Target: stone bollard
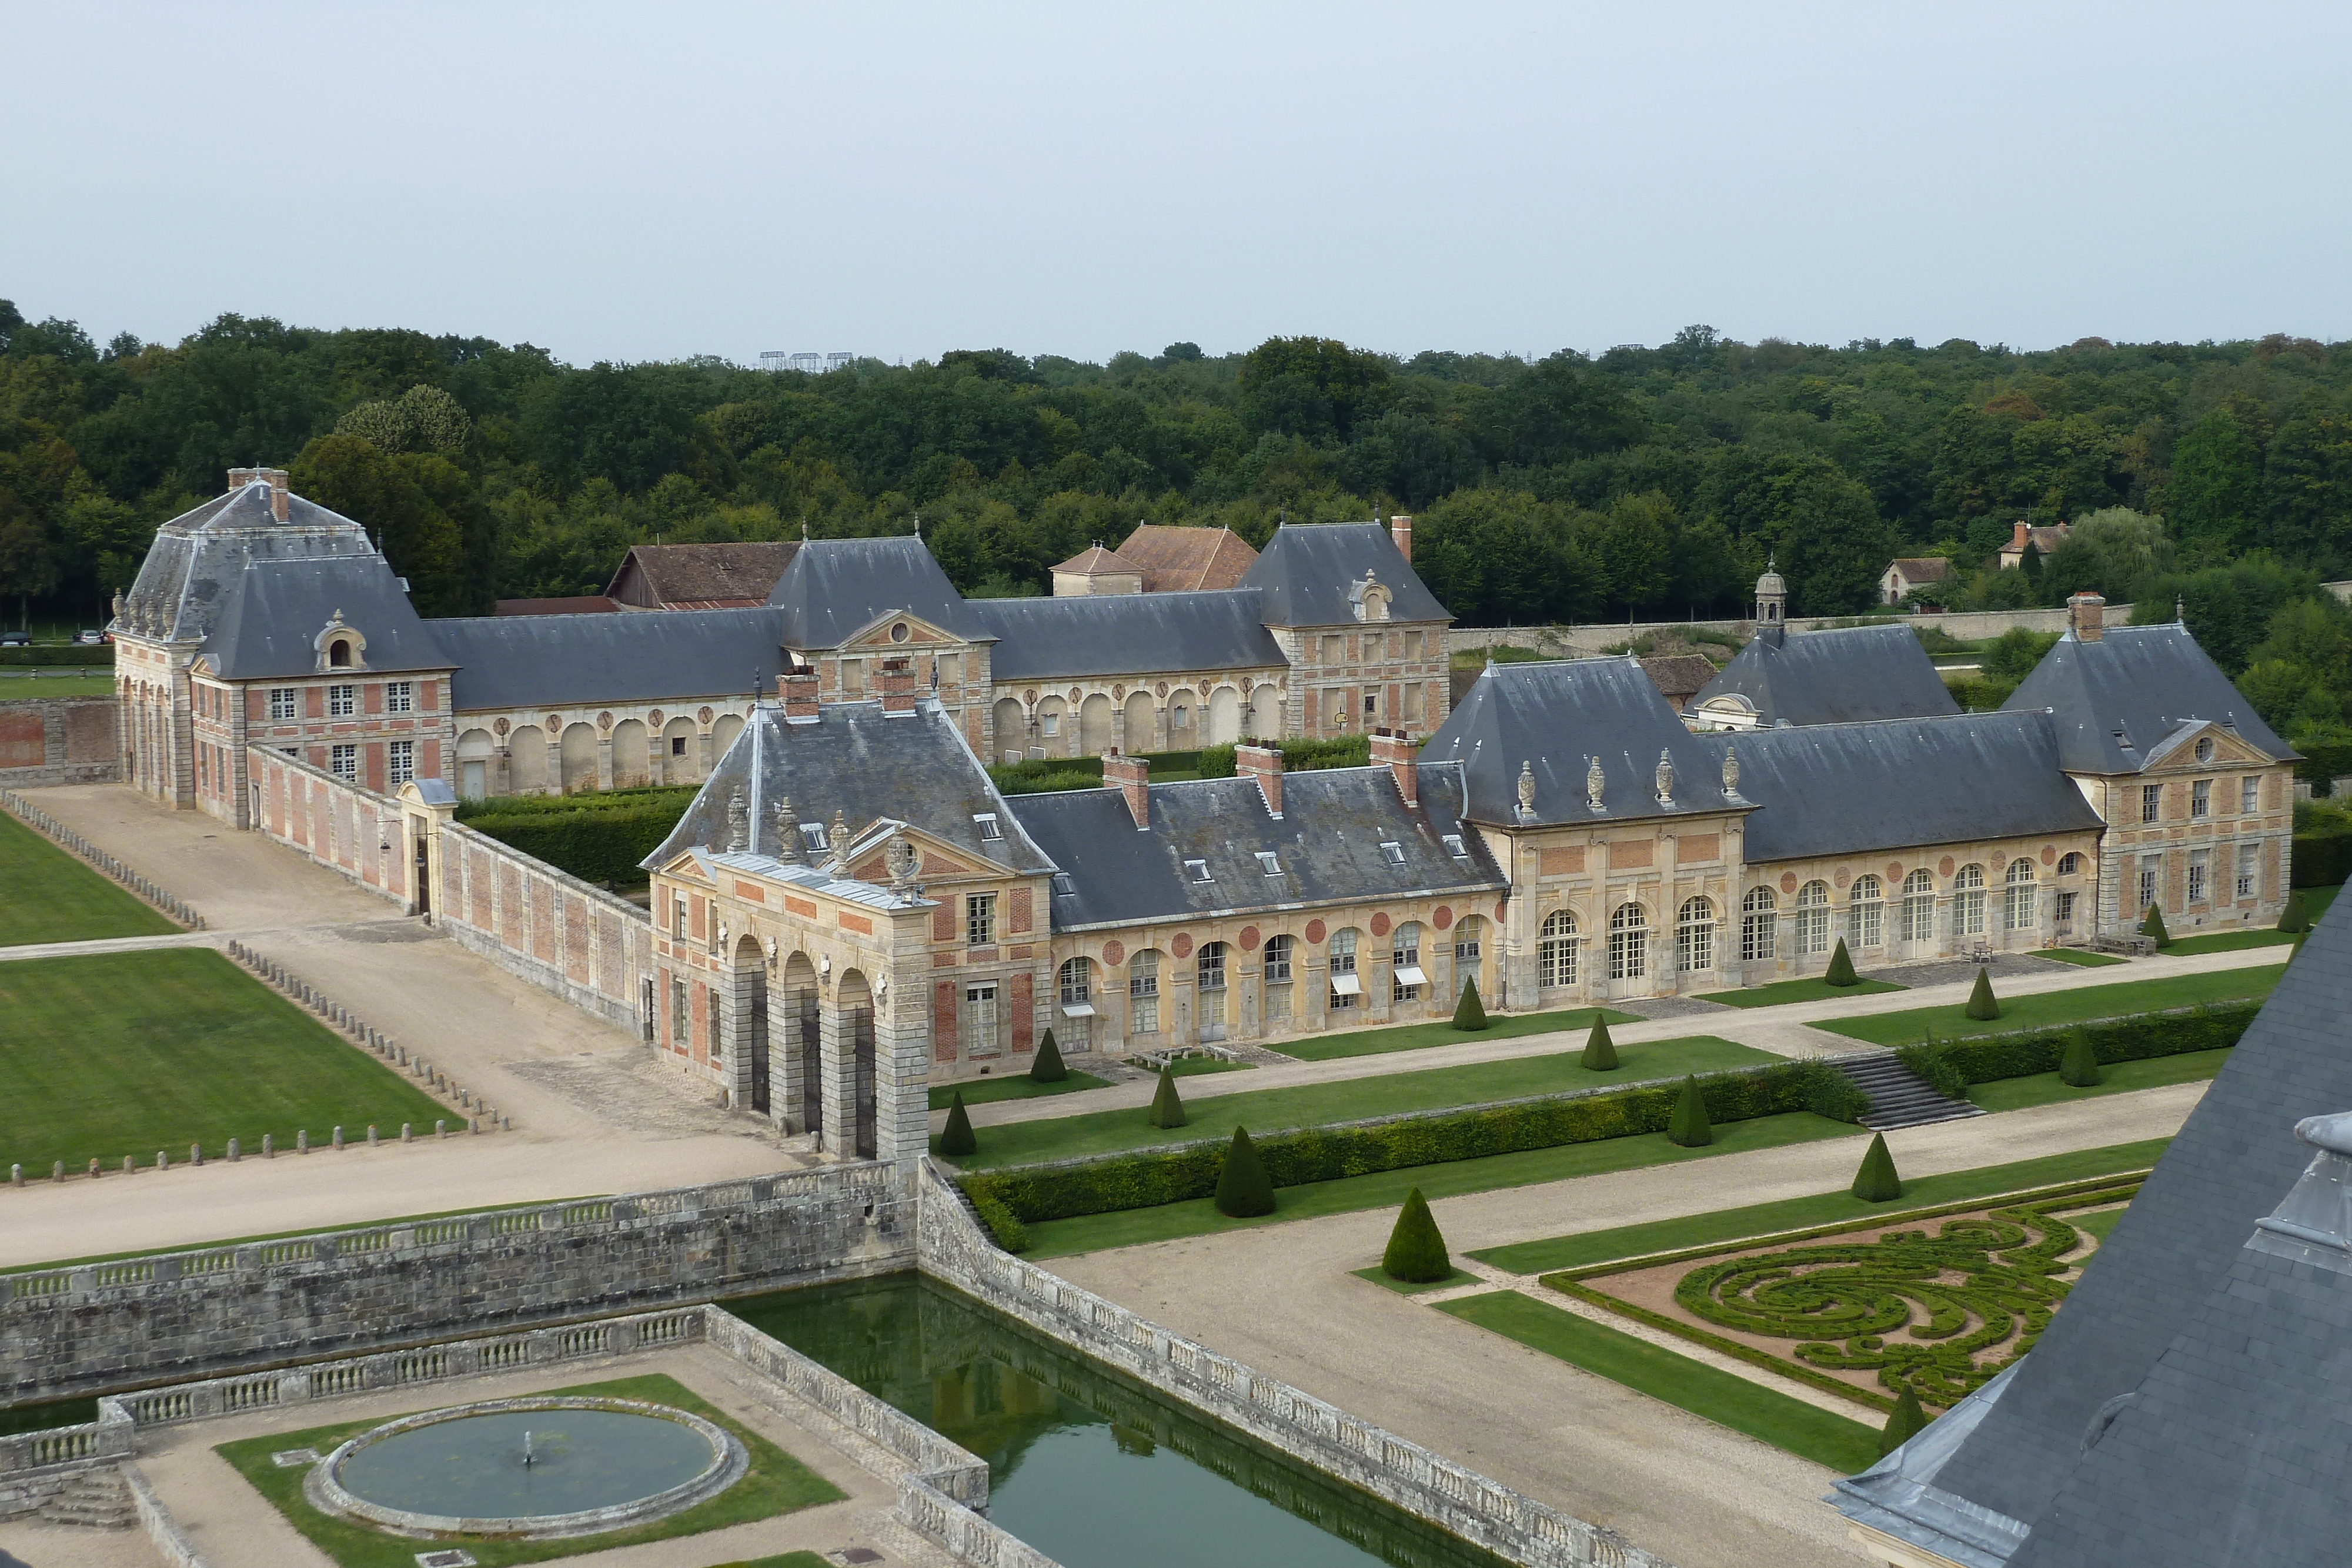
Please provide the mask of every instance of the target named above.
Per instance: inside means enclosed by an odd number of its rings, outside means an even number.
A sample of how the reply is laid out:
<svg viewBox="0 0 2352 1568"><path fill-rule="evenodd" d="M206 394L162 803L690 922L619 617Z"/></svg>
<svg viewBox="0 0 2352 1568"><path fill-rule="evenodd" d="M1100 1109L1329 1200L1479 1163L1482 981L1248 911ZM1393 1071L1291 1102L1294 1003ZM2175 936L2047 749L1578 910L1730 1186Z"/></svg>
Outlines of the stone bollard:
<svg viewBox="0 0 2352 1568"><path fill-rule="evenodd" d="M154 1167L157 1171L164 1171L169 1169L169 1158L168 1150L159 1149L156 1153Z"/></svg>
<svg viewBox="0 0 2352 1568"><path fill-rule="evenodd" d="M332 1129L331 1139L332 1146L337 1152L341 1152L345 1146L343 1129L341 1125L337 1125Z"/></svg>
<svg viewBox="0 0 2352 1568"><path fill-rule="evenodd" d="M23 1167L21 1163L12 1164L11 1170L11 1185L19 1187L24 1186Z"/></svg>
<svg viewBox="0 0 2352 1568"><path fill-rule="evenodd" d="M274 1134L266 1133L262 1141L262 1156L266 1159L274 1158Z"/></svg>
<svg viewBox="0 0 2352 1568"><path fill-rule="evenodd" d="M64 1163L61 1159L55 1162L53 1167L53 1181L62 1183L65 1178L65 1167Z"/></svg>
<svg viewBox="0 0 2352 1568"><path fill-rule="evenodd" d="M233 1137L227 1141L226 1157L229 1163L237 1163L241 1157L239 1139Z"/></svg>
<svg viewBox="0 0 2352 1568"><path fill-rule="evenodd" d="M436 1119L436 1137L446 1139L447 1134L447 1124L446 1119Z"/></svg>
<svg viewBox="0 0 2352 1568"><path fill-rule="evenodd" d="M379 1141L378 1127L371 1123L367 1129L367 1142L370 1147L377 1147Z"/></svg>
<svg viewBox="0 0 2352 1568"><path fill-rule="evenodd" d="M467 1130L469 1134L478 1134L482 1131L479 1120L476 1118L467 1118Z"/></svg>
<svg viewBox="0 0 2352 1568"><path fill-rule="evenodd" d="M400 1138L402 1143L405 1144L413 1141L413 1124L405 1122L402 1124Z"/></svg>
<svg viewBox="0 0 2352 1568"><path fill-rule="evenodd" d="M88 1175L94 1178L99 1177L102 1173L100 1160L93 1156L89 1163Z"/></svg>
<svg viewBox="0 0 2352 1568"><path fill-rule="evenodd" d="M135 1173L136 1168L134 1156L127 1155L123 1156L122 1166L122 1174L131 1174Z"/></svg>
<svg viewBox="0 0 2352 1568"><path fill-rule="evenodd" d="M296 1149L298 1154L306 1155L310 1149L307 1134L307 1129L298 1129L298 1134Z"/></svg>
<svg viewBox="0 0 2352 1568"><path fill-rule="evenodd" d="M203 1156L200 1144L192 1144L190 1151L190 1164L194 1166L201 1166L203 1163Z"/></svg>
<svg viewBox="0 0 2352 1568"><path fill-rule="evenodd" d="M399 1064L404 1067L407 1067L411 1064L409 1055L404 1047L394 1046Z"/></svg>

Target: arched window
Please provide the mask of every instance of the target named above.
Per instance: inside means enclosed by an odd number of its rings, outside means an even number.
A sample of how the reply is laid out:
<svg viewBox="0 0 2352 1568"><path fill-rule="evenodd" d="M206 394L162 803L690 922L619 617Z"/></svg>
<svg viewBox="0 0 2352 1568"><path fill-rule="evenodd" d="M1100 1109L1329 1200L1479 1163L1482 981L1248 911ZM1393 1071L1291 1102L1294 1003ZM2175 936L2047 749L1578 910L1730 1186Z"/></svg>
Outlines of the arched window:
<svg viewBox="0 0 2352 1568"><path fill-rule="evenodd" d="M1877 876L1865 874L1855 879L1849 891L1848 941L1851 948L1878 947L1882 941L1883 887Z"/></svg>
<svg viewBox="0 0 2352 1568"><path fill-rule="evenodd" d="M1336 1009L1353 1009L1360 1006L1362 993L1358 972L1358 954L1359 934L1354 928L1344 928L1332 934L1329 944L1328 968L1332 1007Z"/></svg>
<svg viewBox="0 0 2352 1568"><path fill-rule="evenodd" d="M1202 993L1223 992L1226 988L1225 967L1226 947L1223 942L1208 942L1200 946L1197 956L1197 985Z"/></svg>
<svg viewBox="0 0 2352 1568"><path fill-rule="evenodd" d="M1064 1050L1086 1051L1091 1048L1091 1031L1094 1010L1091 1002L1091 961L1082 956L1070 958L1060 967L1057 978L1061 1017L1056 1020L1057 1044Z"/></svg>
<svg viewBox="0 0 2352 1568"><path fill-rule="evenodd" d="M1961 868L1955 879L1953 925L1955 936L1980 936L1986 932L1985 877L1981 867L1972 863Z"/></svg>
<svg viewBox="0 0 2352 1568"><path fill-rule="evenodd" d="M1644 978L1648 973L1648 924L1645 911L1638 904L1627 903L1612 913L1610 934L1611 978L1619 982Z"/></svg>
<svg viewBox="0 0 2352 1568"><path fill-rule="evenodd" d="M1676 933L1676 965L1678 973L1688 973L1710 970L1714 966L1714 940L1715 915L1710 899L1696 897L1684 902L1678 913Z"/></svg>
<svg viewBox="0 0 2352 1568"><path fill-rule="evenodd" d="M1911 944L1933 942L1935 894L1932 878L1925 867L1914 871L1906 878L1903 887L1901 941Z"/></svg>
<svg viewBox="0 0 2352 1568"><path fill-rule="evenodd" d="M1560 908L1546 917L1539 933L1539 984L1546 988L1570 986L1577 984L1579 940L1577 921L1571 911Z"/></svg>
<svg viewBox="0 0 2352 1568"><path fill-rule="evenodd" d="M1427 979L1420 966L1421 925L1405 921L1395 927L1391 936L1392 1003L1417 1000Z"/></svg>
<svg viewBox="0 0 2352 1568"><path fill-rule="evenodd" d="M1061 1006L1066 1009L1091 1006L1091 961L1084 957L1074 957L1065 962L1060 967L1058 979Z"/></svg>
<svg viewBox="0 0 2352 1568"><path fill-rule="evenodd" d="M1830 892L1826 882L1813 880L1801 888L1796 898L1796 939L1798 955L1802 956L1827 954L1831 945Z"/></svg>
<svg viewBox="0 0 2352 1568"><path fill-rule="evenodd" d="M1743 898L1740 956L1743 962L1772 959L1776 956L1777 900L1769 887L1759 886L1750 890Z"/></svg>
<svg viewBox="0 0 2352 1568"><path fill-rule="evenodd" d="M2011 862L2007 870L2004 922L2006 928L2011 931L2031 931L2038 923L2036 917L2036 870L2032 860L2021 856Z"/></svg>
<svg viewBox="0 0 2352 1568"><path fill-rule="evenodd" d="M2079 852L2070 852L2060 858L2056 867L2056 874L2063 876L2078 875L2084 871L2084 857Z"/></svg>
<svg viewBox="0 0 2352 1568"><path fill-rule="evenodd" d="M1268 1019L1287 1019L1291 1014L1291 989L1295 938L1287 935L1278 935L1266 939L1262 960L1262 972L1264 983L1264 1016Z"/></svg>
<svg viewBox="0 0 2352 1568"><path fill-rule="evenodd" d="M1155 950L1145 950L1135 954L1129 960L1129 1033L1133 1035L1152 1035L1160 1031L1160 954Z"/></svg>
<svg viewBox="0 0 2352 1568"><path fill-rule="evenodd" d="M329 650L329 663L331 667L349 667L352 664L352 644L346 640L339 638L331 643Z"/></svg>

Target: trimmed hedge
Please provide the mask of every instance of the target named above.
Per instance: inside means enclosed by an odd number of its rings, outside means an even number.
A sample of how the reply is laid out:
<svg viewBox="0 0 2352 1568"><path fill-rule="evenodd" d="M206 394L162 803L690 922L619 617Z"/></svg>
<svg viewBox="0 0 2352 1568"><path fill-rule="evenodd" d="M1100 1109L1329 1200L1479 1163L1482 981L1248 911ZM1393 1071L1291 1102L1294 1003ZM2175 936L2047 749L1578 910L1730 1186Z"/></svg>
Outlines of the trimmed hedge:
<svg viewBox="0 0 2352 1568"><path fill-rule="evenodd" d="M1026 1227L1000 1202L985 1197L974 1197L973 1203L976 1214L1000 1248L1008 1252L1017 1253L1026 1250L1032 1241Z"/></svg>
<svg viewBox="0 0 2352 1568"><path fill-rule="evenodd" d="M2058 1071L2071 1038L2079 1033L2088 1038L2098 1061L2107 1064L2233 1046L2260 1010L2260 1001L2215 1004L2182 1012L2154 1014L2015 1032L1905 1045L1895 1052L1904 1064L1945 1093L1957 1097L1970 1084Z"/></svg>
<svg viewBox="0 0 2352 1568"><path fill-rule="evenodd" d="M2290 883L2296 888L2338 885L2352 878L2352 831L2297 832L2293 836Z"/></svg>
<svg viewBox="0 0 2352 1568"><path fill-rule="evenodd" d="M110 644L36 644L32 645L0 647L0 664L28 666L110 666L114 661L114 646Z"/></svg>
<svg viewBox="0 0 2352 1568"><path fill-rule="evenodd" d="M1327 738L1297 737L1279 741L1285 773L1369 766L1370 760L1369 736L1358 734ZM1196 756L1195 767L1201 778L1224 778L1236 776L1235 745L1229 743L1204 747Z"/></svg>
<svg viewBox="0 0 2352 1568"><path fill-rule="evenodd" d="M1405 1282L1428 1283L1444 1281L1454 1272L1447 1246L1418 1186L1409 1192L1384 1250L1381 1267L1390 1277Z"/></svg>
<svg viewBox="0 0 2352 1568"><path fill-rule="evenodd" d="M1304 1129L1254 1140L1276 1188L1413 1166L1664 1131L1683 1085L1666 1082L1486 1107L1436 1112L1365 1125ZM1143 1207L1211 1197L1226 1151L1221 1142L1186 1147L967 1175L960 1180L976 1202L983 1194L1027 1223ZM1711 1122L1732 1122L1802 1110L1852 1124L1868 1109L1867 1095L1826 1062L1792 1061L1706 1075L1697 1080Z"/></svg>

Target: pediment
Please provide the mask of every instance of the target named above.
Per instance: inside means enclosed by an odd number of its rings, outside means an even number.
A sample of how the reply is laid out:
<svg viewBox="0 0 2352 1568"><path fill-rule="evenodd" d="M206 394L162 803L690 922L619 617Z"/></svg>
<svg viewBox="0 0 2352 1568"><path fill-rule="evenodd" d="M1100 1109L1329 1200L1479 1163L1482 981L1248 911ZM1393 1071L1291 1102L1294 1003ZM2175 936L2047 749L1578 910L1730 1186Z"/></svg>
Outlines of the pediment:
<svg viewBox="0 0 2352 1568"><path fill-rule="evenodd" d="M997 876L1010 874L1013 869L918 828L892 821L876 824L852 842L846 875L854 880L885 886L894 879L887 864L887 847L890 838L902 835L918 854L916 879Z"/></svg>
<svg viewBox="0 0 2352 1568"><path fill-rule="evenodd" d="M894 610L881 612L844 639L840 646L843 653L935 649L944 644L962 644L966 640L908 611ZM894 634L901 625L907 632L903 639Z"/></svg>
<svg viewBox="0 0 2352 1568"><path fill-rule="evenodd" d="M2151 749L2142 766L2143 772L2272 765L2273 760L2245 739L2217 721L2202 720L2184 723ZM2198 742L2208 738L2213 742L2210 757L2201 760L2197 757Z"/></svg>

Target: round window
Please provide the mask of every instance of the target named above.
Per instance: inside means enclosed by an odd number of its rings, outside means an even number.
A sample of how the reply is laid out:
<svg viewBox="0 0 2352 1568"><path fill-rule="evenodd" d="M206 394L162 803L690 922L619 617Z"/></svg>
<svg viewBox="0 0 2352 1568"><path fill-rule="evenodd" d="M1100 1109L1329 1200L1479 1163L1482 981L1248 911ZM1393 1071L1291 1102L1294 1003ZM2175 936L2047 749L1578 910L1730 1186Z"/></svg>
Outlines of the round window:
<svg viewBox="0 0 2352 1568"><path fill-rule="evenodd" d="M2215 748L2213 741L2208 737L2198 740L2195 748L2195 758L2200 762L2210 761L2213 756Z"/></svg>
<svg viewBox="0 0 2352 1568"><path fill-rule="evenodd" d="M895 643L906 643L910 635L910 629L904 622L893 624L890 632L890 638Z"/></svg>

